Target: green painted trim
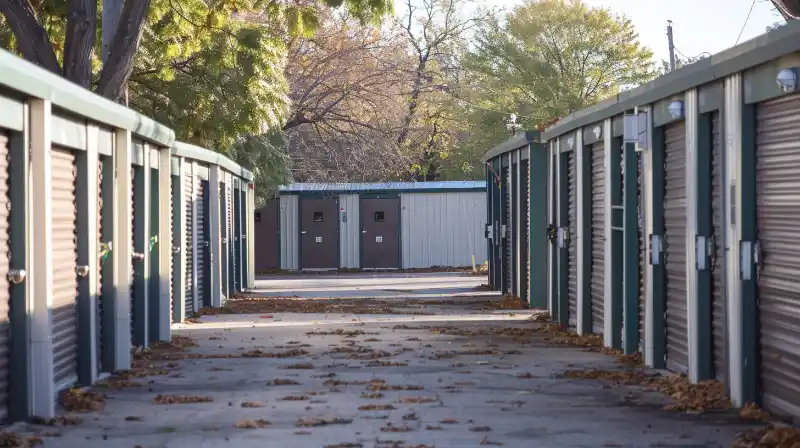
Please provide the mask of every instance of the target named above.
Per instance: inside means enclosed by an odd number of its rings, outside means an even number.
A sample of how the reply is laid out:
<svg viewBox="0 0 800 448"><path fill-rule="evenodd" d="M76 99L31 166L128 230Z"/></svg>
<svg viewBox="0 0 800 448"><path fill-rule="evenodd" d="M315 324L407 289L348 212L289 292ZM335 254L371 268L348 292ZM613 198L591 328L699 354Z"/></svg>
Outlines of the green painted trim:
<svg viewBox="0 0 800 448"><path fill-rule="evenodd" d="M131 165L138 167L143 167L145 158L144 157L144 148L145 146L143 141L136 140L132 141L131 154Z"/></svg>
<svg viewBox="0 0 800 448"><path fill-rule="evenodd" d="M51 101L54 106L70 111L75 114L93 121L117 128L130 130L134 135L169 148L176 138L173 131L149 118L93 93L86 89L44 69L22 59L5 50L0 50L0 84L27 96Z"/></svg>
<svg viewBox="0 0 800 448"><path fill-rule="evenodd" d="M240 214L241 210L240 195L240 190L237 184L239 183L234 180L234 188L232 189L233 207L233 258L233 290L238 293L241 289L241 252L240 239L241 231Z"/></svg>
<svg viewBox="0 0 800 448"><path fill-rule="evenodd" d="M9 352L8 377L8 413L10 421L22 421L30 417L31 407L29 396L32 385L31 376L28 371L31 357L29 343L31 304L28 298L30 294L30 281L25 281L15 284L9 282L9 330L10 340L8 346ZM30 224L27 198L30 192L29 163L29 153L26 139L23 133L11 132L8 145L9 157L8 179L10 208L9 227L9 251L12 255L9 259L9 269L26 270L30 256L27 250L28 229Z"/></svg>
<svg viewBox="0 0 800 448"><path fill-rule="evenodd" d="M487 253L487 259L489 264L488 275L488 279L489 285L492 290L496 289L495 284L493 264L494 266L493 240L490 236L489 229L493 222L493 206L492 201L493 197L492 190L492 175L488 164L484 164L484 175L487 180L486 197L486 221L484 229L484 237L486 241Z"/></svg>
<svg viewBox="0 0 800 448"><path fill-rule="evenodd" d="M92 354L96 341L94 331L96 327L93 323L96 312L96 303L95 298L90 291L89 275L83 277L77 276L77 296L76 311L78 334L77 364L78 384L88 386L94 383L97 379L96 360ZM88 152L80 151L75 153L77 175L75 188L76 220L76 226L77 266L89 266L89 239L95 237L89 234L88 209L89 201L98 199L88 197L89 178L87 174L88 164ZM96 182L97 178L92 178L91 182Z"/></svg>
<svg viewBox="0 0 800 448"><path fill-rule="evenodd" d="M653 329L652 334L653 365L651 367L663 369L666 365L666 321L665 317L666 309L666 274L663 262L665 254L661 253L659 258L660 263L652 266L652 283L648 286L651 290L653 312L651 325ZM664 128L660 127L652 129L653 135L652 164L651 168L652 182L650 196L652 206L653 234L661 237L662 241L665 234L664 207L665 193L665 161L666 139ZM647 241L651 252L657 248L652 247L652 241Z"/></svg>
<svg viewBox="0 0 800 448"><path fill-rule="evenodd" d="M611 265L606 269L610 269L611 283L611 290L612 312L611 316L604 316L604 319L610 319L612 331L610 337L610 344L612 348L619 349L623 348L622 333L624 293L623 289L624 273L624 236L622 231L612 230L611 235ZM610 202L612 206L623 206L623 181L620 163L622 159L622 148L623 142L622 138L614 137L609 149L611 161L608 174L610 178ZM611 223L612 229L623 229L625 223L624 214L617 209L612 209L611 216Z"/></svg>
<svg viewBox="0 0 800 448"><path fill-rule="evenodd" d="M210 181L206 179L201 179L200 186L203 199L203 208L200 212L203 217L203 234L206 239L207 245L200 243L203 254L204 271L203 282L201 286L204 290L204 303L199 304L200 308L206 307L211 305L212 291L212 269L211 249L210 245L211 235L210 227L211 223L210 214Z"/></svg>
<svg viewBox="0 0 800 448"><path fill-rule="evenodd" d="M712 187L713 179L712 162L713 140L712 118L710 114L703 114L698 117L698 123L696 140L697 144L697 159L696 174L697 184L696 223L697 235L708 239L712 237L714 231L712 217ZM713 345L712 292L712 271L710 266L711 256L707 256L705 261L707 268L697 271L697 279L696 290L694 299L697 304L697 312L695 326L698 330L698 353L696 357L698 364L698 379L714 379Z"/></svg>
<svg viewBox="0 0 800 448"><path fill-rule="evenodd" d="M131 317L133 329L132 334L132 345L137 346L147 347L148 323L149 316L148 307L148 278L149 273L145 271L145 261L133 261L132 264L134 273L133 278L133 308ZM145 233L145 224L144 220L146 203L147 203L144 168L140 166L134 166L133 185L134 192L133 205L134 220L133 231L133 246L134 252L144 254L149 243L149 239Z"/></svg>
<svg viewBox="0 0 800 448"><path fill-rule="evenodd" d="M782 69L789 68L796 68L800 67L800 54L796 53L786 55L745 71L742 77L744 92L744 104L754 104L798 92L783 92L776 82L777 75Z"/></svg>
<svg viewBox="0 0 800 448"><path fill-rule="evenodd" d="M547 302L548 281L547 274L549 240L547 236L548 219L547 206L548 202L549 158L548 145L543 143L532 143L531 148L529 168L530 178L529 198L530 202L530 230L529 243L530 247L528 253L530 258L529 289L529 302L531 307L538 308L547 308Z"/></svg>
<svg viewBox="0 0 800 448"><path fill-rule="evenodd" d="M97 145L98 155L106 156L110 156L113 154L114 140L114 134L109 128L97 127Z"/></svg>
<svg viewBox="0 0 800 448"><path fill-rule="evenodd" d="M640 342L639 319L639 251L638 206L638 159L636 149L636 143L625 143L624 152L624 175L623 198L624 216L623 221L623 320L623 347L626 354L638 352Z"/></svg>
<svg viewBox="0 0 800 448"><path fill-rule="evenodd" d="M547 215L549 229L552 229L553 234L548 235L548 240L553 249L549 259L550 271L549 288L550 294L548 298L549 302L549 308L551 312L551 319L556 320L558 316L559 272L559 250L557 240L556 229L558 226L558 220L557 205L559 200L558 193L559 189L558 180L557 156L554 152L556 148L548 142L548 172L552 181L552 188L548 182L547 189L551 215ZM549 216L553 216L553 221L550 222Z"/></svg>
<svg viewBox="0 0 800 448"><path fill-rule="evenodd" d="M757 290L758 266L752 263L751 270L754 274L750 280L741 279L741 298L742 308L741 312L742 344L742 398L744 402L760 402L761 392L759 386L759 335L758 331L759 319L759 314ZM741 209L739 213L742 241L758 242L759 234L756 215L757 211L756 192L757 137L756 126L756 105L742 105L741 135L742 141L740 167Z"/></svg>
<svg viewBox="0 0 800 448"><path fill-rule="evenodd" d="M494 288L499 291L502 291L503 285L502 272L503 264L502 256L501 231L500 227L502 224L502 190L500 185L493 181L486 185L491 189L493 198L492 202L493 212L493 232L494 260L493 265L495 270L494 275L495 283ZM498 175L501 175L500 158L496 158L492 160L493 168Z"/></svg>
<svg viewBox="0 0 800 448"><path fill-rule="evenodd" d="M182 209L176 209L176 205L180 204L183 191L179 170L176 170L173 165L171 180L171 189L173 213L172 214L172 239L173 243L171 280L172 284L172 295L171 299L173 303L172 310L172 323L182 323L183 301L179 299L186 293L179 290L178 286L180 283L182 270L185 259L183 252L174 250L181 247L181 216L185 211Z"/></svg>
<svg viewBox="0 0 800 448"><path fill-rule="evenodd" d="M724 88L723 83L716 82L700 87L698 90L698 108L700 115L721 109L723 103L724 93Z"/></svg>
<svg viewBox="0 0 800 448"><path fill-rule="evenodd" d="M510 174L511 180L509 193L511 216L511 221L507 227L510 229L510 240L509 244L511 255L512 264L511 269L511 295L519 297L518 285L519 271L521 267L517 262L518 256L518 247L517 243L519 236L519 230L517 224L519 217L519 211L517 207L518 198L516 192L520 177L518 173L519 163L512 161L510 168Z"/></svg>
<svg viewBox="0 0 800 448"><path fill-rule="evenodd" d="M558 321L561 326L565 328L569 327L569 300L568 279L569 259L568 248L569 244L573 244L574 235L569 235L569 239L564 242L564 247L558 247L558 308ZM558 190L557 195L560 206L558 209L558 227L566 231L570 227L565 224L569 222L569 188L568 169L569 153L562 152L558 155L559 159L558 169L559 173L558 180Z"/></svg>
<svg viewBox="0 0 800 448"><path fill-rule="evenodd" d="M65 115L67 114L54 113L51 117L52 126L51 127L51 140L53 144L76 150L87 151L87 126L85 121L81 121Z"/></svg>
<svg viewBox="0 0 800 448"><path fill-rule="evenodd" d="M388 192L386 193L376 192L374 193L358 193L359 199L391 199L400 198L400 193L396 192Z"/></svg>
<svg viewBox="0 0 800 448"><path fill-rule="evenodd" d="M531 131L525 131L517 134L511 138L487 151L481 159L484 163L489 160L512 151L523 148L529 144L542 141L540 132L535 130Z"/></svg>
<svg viewBox="0 0 800 448"><path fill-rule="evenodd" d="M2 91L0 91L0 108L3 112L0 116L0 128L15 131L23 131L24 129L25 110L23 101L4 95Z"/></svg>
<svg viewBox="0 0 800 448"><path fill-rule="evenodd" d="M592 260L592 179L591 166L592 162L591 149L591 144L585 145L578 149L582 152L581 163L577 168L576 173L582 180L580 194L584 200L577 204L583 217L582 224L576 231L583 238L576 238L575 244L581 245L583 256L578 262L582 267L582 275L577 279L578 283L585 286L581 289L582 294L577 299L578 313L584 317L581 321L581 328L576 329L582 334L593 333L592 315L591 284Z"/></svg>
<svg viewBox="0 0 800 448"><path fill-rule="evenodd" d="M246 169L220 153L197 146L186 143L176 141L172 146L171 151L173 155L211 164L217 165L234 174L235 176L243 178L249 181L253 181L253 174Z"/></svg>
<svg viewBox="0 0 800 448"><path fill-rule="evenodd" d="M113 246L106 256L100 258L99 264L102 272L102 294L100 298L103 308L102 336L101 372L113 372L118 364L117 360L119 355L114 348L116 346L117 332L128 330L117 328L116 320L117 304L115 297L116 286L114 276L114 261ZM103 225L101 231L104 244L110 243L114 238L114 214L116 205L115 196L116 187L115 182L115 161L113 156L101 156L102 164L102 200L103 206L101 212Z"/></svg>
<svg viewBox="0 0 800 448"><path fill-rule="evenodd" d="M612 138L620 137L624 137L624 120L623 115L617 115L612 118Z"/></svg>
<svg viewBox="0 0 800 448"><path fill-rule="evenodd" d="M547 129L542 136L542 140L549 140L590 123L620 114L635 107L653 103L661 99L726 77L730 75L768 62L779 57L800 51L800 21L790 21L783 26L707 58L688 65L628 91L623 92L594 106L575 112L563 118L556 124Z"/></svg>

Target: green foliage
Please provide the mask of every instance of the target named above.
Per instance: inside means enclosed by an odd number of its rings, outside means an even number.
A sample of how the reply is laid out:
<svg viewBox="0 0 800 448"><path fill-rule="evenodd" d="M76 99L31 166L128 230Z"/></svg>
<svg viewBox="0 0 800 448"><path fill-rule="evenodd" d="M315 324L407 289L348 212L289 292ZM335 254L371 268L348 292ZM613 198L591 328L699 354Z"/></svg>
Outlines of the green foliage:
<svg viewBox="0 0 800 448"><path fill-rule="evenodd" d="M277 131L269 134L244 137L231 146L226 155L241 165L251 167L254 175L256 198L256 207L260 206L266 200L272 197L277 191L278 187L291 181L291 174L289 168L289 158L286 151L286 143L281 132Z"/></svg>

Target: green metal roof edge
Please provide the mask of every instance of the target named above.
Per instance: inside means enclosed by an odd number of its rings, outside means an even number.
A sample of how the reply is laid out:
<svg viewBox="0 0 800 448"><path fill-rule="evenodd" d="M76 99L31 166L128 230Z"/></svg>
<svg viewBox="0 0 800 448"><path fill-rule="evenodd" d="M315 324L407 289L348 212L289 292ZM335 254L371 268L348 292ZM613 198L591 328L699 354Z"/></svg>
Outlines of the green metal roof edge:
<svg viewBox="0 0 800 448"><path fill-rule="evenodd" d="M150 118L98 95L51 72L16 56L5 50L0 49L0 85L27 96L50 101L53 105L99 123L105 124L116 128L129 130L136 136L168 148L172 147L175 140L174 131Z"/></svg>
<svg viewBox="0 0 800 448"><path fill-rule="evenodd" d="M485 162L501 154L518 149L538 140L541 132L533 130L534 131L525 131L495 146L485 153L481 160Z"/></svg>
<svg viewBox="0 0 800 448"><path fill-rule="evenodd" d="M792 21L772 31L694 63L657 78L629 91L623 92L588 108L569 114L543 133L542 139L546 141L586 125L621 114L625 111L634 107L646 105L701 85L706 84L795 52L800 51L800 21Z"/></svg>
<svg viewBox="0 0 800 448"><path fill-rule="evenodd" d="M249 171L222 154L217 152L194 145L177 141L173 143L172 151L172 155L187 158L220 166L234 174L248 181L253 181L253 174Z"/></svg>

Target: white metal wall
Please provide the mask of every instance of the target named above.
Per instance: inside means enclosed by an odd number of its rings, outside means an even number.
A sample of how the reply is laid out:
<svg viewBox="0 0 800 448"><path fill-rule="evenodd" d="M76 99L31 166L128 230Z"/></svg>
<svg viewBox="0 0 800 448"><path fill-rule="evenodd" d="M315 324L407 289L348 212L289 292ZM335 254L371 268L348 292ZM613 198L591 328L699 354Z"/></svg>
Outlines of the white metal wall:
<svg viewBox="0 0 800 448"><path fill-rule="evenodd" d="M360 239L361 235L360 230L360 196L357 194L341 194L339 198L340 211L339 215L340 225L340 268L360 268Z"/></svg>
<svg viewBox="0 0 800 448"><path fill-rule="evenodd" d="M486 192L457 192L453 193L401 193L401 224L402 268L425 268L433 266L459 267L472 265L472 255L474 254L476 263L481 264L487 260L486 247L483 233L486 220Z"/></svg>
<svg viewBox="0 0 800 448"><path fill-rule="evenodd" d="M280 246L281 268L288 270L295 270L299 269L299 240L298 236L299 222L299 197L296 195L282 195L280 198Z"/></svg>

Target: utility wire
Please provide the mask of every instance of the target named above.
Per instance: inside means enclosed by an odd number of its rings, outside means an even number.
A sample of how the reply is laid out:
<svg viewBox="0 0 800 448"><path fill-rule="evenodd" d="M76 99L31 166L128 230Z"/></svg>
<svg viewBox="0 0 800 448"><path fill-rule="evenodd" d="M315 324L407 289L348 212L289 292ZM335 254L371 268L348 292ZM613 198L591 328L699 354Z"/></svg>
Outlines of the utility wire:
<svg viewBox="0 0 800 448"><path fill-rule="evenodd" d="M752 0L752 2L748 13L744 23L737 38L735 45L737 45L738 44L740 40L744 30L748 22L754 8L756 1L757 0Z"/></svg>
<svg viewBox="0 0 800 448"><path fill-rule="evenodd" d="M709 57L713 56L708 52L706 51L700 53L697 55L693 57L689 57L682 53L678 48L673 46L673 47L677 53L681 56L688 62L694 62L699 59L702 58L700 57L706 55Z"/></svg>

